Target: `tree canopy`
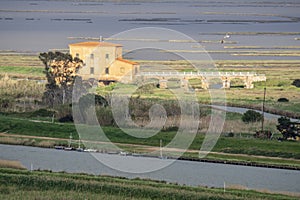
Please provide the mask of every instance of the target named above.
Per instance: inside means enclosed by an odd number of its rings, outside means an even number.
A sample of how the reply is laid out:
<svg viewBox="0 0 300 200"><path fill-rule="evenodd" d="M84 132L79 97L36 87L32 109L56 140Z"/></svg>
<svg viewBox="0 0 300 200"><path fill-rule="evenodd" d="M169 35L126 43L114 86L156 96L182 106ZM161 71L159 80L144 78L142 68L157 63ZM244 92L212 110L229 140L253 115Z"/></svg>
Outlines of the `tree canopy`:
<svg viewBox="0 0 300 200"><path fill-rule="evenodd" d="M83 61L76 57L74 59L69 53L55 52L51 52L46 53L40 53L39 58L43 63L45 67L44 72L47 79L46 90L43 97L43 102L53 107L54 105L68 103L71 101L72 93L72 88L74 84L77 72L83 65Z"/></svg>
<svg viewBox="0 0 300 200"><path fill-rule="evenodd" d="M300 86L300 79L295 79L292 84L293 85L299 88Z"/></svg>
<svg viewBox="0 0 300 200"><path fill-rule="evenodd" d="M261 116L263 115L253 110L249 110L245 112L242 117L242 121L246 123L253 122L263 121L262 120L263 116Z"/></svg>
<svg viewBox="0 0 300 200"><path fill-rule="evenodd" d="M281 133L283 137L283 139L293 138L296 139L296 136L300 137L300 123L293 123L289 118L285 117L281 117L278 119L278 123L277 128Z"/></svg>

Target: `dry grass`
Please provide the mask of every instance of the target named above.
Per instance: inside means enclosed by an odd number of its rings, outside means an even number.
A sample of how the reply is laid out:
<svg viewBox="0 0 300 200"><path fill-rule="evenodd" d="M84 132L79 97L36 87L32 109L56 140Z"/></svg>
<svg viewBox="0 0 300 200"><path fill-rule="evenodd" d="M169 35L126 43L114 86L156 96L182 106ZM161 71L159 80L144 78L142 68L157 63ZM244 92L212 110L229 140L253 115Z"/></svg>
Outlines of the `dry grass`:
<svg viewBox="0 0 300 200"><path fill-rule="evenodd" d="M30 110L35 109L40 107L39 103L42 99L43 94L45 85L44 83L41 84L35 81L29 80L16 80L11 78L6 75L7 76L5 76L1 78L0 76L0 111L9 112L14 111L12 112L17 112Z"/></svg>
<svg viewBox="0 0 300 200"><path fill-rule="evenodd" d="M20 145L24 143L24 139L12 137L0 137L0 143L3 144L7 144Z"/></svg>
<svg viewBox="0 0 300 200"><path fill-rule="evenodd" d="M3 144L10 144L17 145L34 146L38 146L38 145L35 139L25 138L8 137L0 137L0 143Z"/></svg>
<svg viewBox="0 0 300 200"><path fill-rule="evenodd" d="M25 167L18 161L4 160L0 160L0 168L7 168L22 169L26 169L26 167Z"/></svg>
<svg viewBox="0 0 300 200"><path fill-rule="evenodd" d="M281 191L276 191L276 192L268 190L269 189L256 189L253 191L261 192L267 194L279 194L286 195L294 197L300 197L300 193L291 192ZM226 184L226 189L241 190L249 190L249 188L245 186L238 184ZM251 190L253 190L252 188Z"/></svg>
<svg viewBox="0 0 300 200"><path fill-rule="evenodd" d="M54 146L55 146L55 141L41 140L43 141L40 141L37 145L37 146L46 148L50 148Z"/></svg>
<svg viewBox="0 0 300 200"><path fill-rule="evenodd" d="M248 190L248 187L238 184L227 184L226 183L225 188L228 189L243 190Z"/></svg>
<svg viewBox="0 0 300 200"><path fill-rule="evenodd" d="M43 66L42 62L39 59L37 54L23 54L19 53L7 52L0 51L0 66L30 66L43 67Z"/></svg>
<svg viewBox="0 0 300 200"><path fill-rule="evenodd" d="M24 97L28 98L32 97L33 98L41 99L43 91L44 91L44 84L40 84L35 81L19 80L15 80L6 75L5 77L0 78L0 96L7 96L15 98L20 98Z"/></svg>
<svg viewBox="0 0 300 200"><path fill-rule="evenodd" d="M1 136L0 139L0 143L3 144L20 145L33 146L45 148L52 148L56 145L61 142L59 139L55 140L54 137L52 141L48 139L43 138L26 136L22 137L11 135L13 136Z"/></svg>
<svg viewBox="0 0 300 200"><path fill-rule="evenodd" d="M228 119L228 117L225 121L222 131L222 133L226 133L233 132L231 133L250 134L254 134L256 131L261 129L261 122L249 123L245 123L240 119ZM210 114L209 116L203 117L200 120L200 128L199 126L200 131L199 132L203 133L207 132L211 118ZM277 121L276 119L270 120L266 119L264 122L265 129L272 131L272 133L278 133L278 130L276 129Z"/></svg>

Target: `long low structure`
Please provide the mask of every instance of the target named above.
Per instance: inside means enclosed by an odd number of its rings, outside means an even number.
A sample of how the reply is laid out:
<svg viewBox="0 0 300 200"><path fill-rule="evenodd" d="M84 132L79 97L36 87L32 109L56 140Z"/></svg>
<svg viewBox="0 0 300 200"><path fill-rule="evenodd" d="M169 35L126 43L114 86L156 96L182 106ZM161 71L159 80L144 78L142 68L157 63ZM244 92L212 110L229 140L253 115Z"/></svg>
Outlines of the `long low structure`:
<svg viewBox="0 0 300 200"><path fill-rule="evenodd" d="M77 73L84 80L94 79L98 81L100 85L107 85L113 82L132 83L134 80L142 78L142 80L151 79L158 79L160 88L168 88L167 82L171 79L180 79L181 83L181 87L188 89L189 85L189 79L201 79L201 87L204 89L208 89L211 83L211 80L216 78L221 80L224 88L230 88L232 80L236 78L243 80L246 88L250 89L254 87L253 82L266 81L266 77L267 76L250 72L140 72L140 66L138 63L122 58L122 45L118 44L109 43L101 41L99 42L92 41L88 42L82 42L69 45L70 49L70 53L73 57L77 57L83 60L84 66Z"/></svg>
<svg viewBox="0 0 300 200"><path fill-rule="evenodd" d="M181 87L186 88L188 88L189 83L188 79L200 79L201 81L201 87L204 89L208 89L211 83L212 78L213 79L218 79L222 80L223 88L230 88L231 86L231 81L234 79L240 79L245 82L244 83L245 88L250 89L254 87L254 82L266 81L266 76L263 74L259 74L252 72L142 72L138 74L142 80L153 79L158 79L160 88L167 88L167 84L168 80L173 79L180 79L181 83Z"/></svg>

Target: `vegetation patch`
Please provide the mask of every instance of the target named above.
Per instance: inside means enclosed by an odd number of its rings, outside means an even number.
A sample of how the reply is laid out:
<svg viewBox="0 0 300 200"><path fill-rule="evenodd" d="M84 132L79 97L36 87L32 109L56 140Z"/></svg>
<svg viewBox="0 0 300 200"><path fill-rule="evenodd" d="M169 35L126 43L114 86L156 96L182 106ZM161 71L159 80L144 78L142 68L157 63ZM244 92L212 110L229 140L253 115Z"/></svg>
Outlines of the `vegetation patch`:
<svg viewBox="0 0 300 200"><path fill-rule="evenodd" d="M263 193L250 190L237 189L237 187L227 188L225 193L222 189L215 188L193 187L177 185L160 181L155 181L140 179L115 178L106 176L94 176L82 174L78 174L58 173L42 171L35 171L31 172L12 169L0 169L0 199L14 199L21 197L29 200L38 199L43 199L46 195L48 199L65 199L66 195L71 199L84 199L88 198L95 199L172 199L224 199L222 200L231 199L263 199L267 200L286 199L296 199L296 197L280 194Z"/></svg>
<svg viewBox="0 0 300 200"><path fill-rule="evenodd" d="M0 168L7 168L22 169L26 169L19 161L7 160L0 160Z"/></svg>

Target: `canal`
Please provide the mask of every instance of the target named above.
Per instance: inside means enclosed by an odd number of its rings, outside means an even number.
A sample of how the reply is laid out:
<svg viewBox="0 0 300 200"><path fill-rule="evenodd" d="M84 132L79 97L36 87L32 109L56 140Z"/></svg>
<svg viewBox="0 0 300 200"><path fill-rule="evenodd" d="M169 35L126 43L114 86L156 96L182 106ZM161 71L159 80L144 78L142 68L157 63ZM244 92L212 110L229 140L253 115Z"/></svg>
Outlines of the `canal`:
<svg viewBox="0 0 300 200"><path fill-rule="evenodd" d="M147 178L157 180L163 180L169 182L194 186L223 187L224 183L228 186L237 186L249 189L255 189L277 191L300 192L300 171L292 170L277 169L254 167L209 163L175 160L129 156L95 153L78 152L32 147L8 145L0 145L1 154L0 159L11 160L19 160L26 168L35 170L39 169L43 170L62 171L76 173L85 173L99 175L103 175L120 176L130 178ZM144 169L158 166L162 166L166 163L166 167L153 171L145 173L141 173ZM118 165L119 169L125 169L120 171L111 168L106 165ZM127 173L132 169L138 168L142 169L137 171L139 173ZM103 161L102 164L99 160Z"/></svg>

